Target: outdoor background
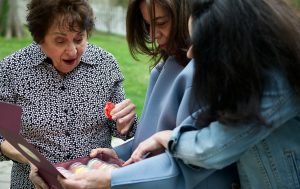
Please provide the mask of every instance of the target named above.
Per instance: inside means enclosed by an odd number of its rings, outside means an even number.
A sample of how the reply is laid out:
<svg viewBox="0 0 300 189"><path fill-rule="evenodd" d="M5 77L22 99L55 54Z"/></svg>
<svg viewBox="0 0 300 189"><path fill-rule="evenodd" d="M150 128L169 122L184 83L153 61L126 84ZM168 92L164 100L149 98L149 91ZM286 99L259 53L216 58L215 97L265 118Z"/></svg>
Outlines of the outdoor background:
<svg viewBox="0 0 300 189"><path fill-rule="evenodd" d="M93 8L96 19L96 30L88 41L103 48L112 53L116 58L125 77L124 85L127 97L131 99L136 105L139 117L141 114L149 76L149 66L152 64L148 62L148 58L144 56L140 56L138 61L133 60L128 50L128 49L125 37L126 32L125 27L126 8L129 0L89 0ZM17 50L26 46L32 42L31 37L26 27L26 5L29 0L0 0L0 60ZM0 189L9 189L11 162L0 162ZM300 9L300 0L289 0L296 8ZM120 144L120 141L114 139L112 144L116 145Z"/></svg>

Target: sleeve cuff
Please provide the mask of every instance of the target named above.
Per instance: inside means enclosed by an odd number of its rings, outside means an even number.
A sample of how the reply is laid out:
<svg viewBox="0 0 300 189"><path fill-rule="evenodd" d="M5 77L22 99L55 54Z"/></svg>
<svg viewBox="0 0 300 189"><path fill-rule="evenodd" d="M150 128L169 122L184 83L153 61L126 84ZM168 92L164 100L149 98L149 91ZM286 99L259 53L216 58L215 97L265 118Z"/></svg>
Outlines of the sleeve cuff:
<svg viewBox="0 0 300 189"><path fill-rule="evenodd" d="M10 159L3 154L1 150L1 144L6 140L2 138L0 138L0 161L9 161Z"/></svg>
<svg viewBox="0 0 300 189"><path fill-rule="evenodd" d="M180 138L180 137L182 134L182 133L194 130L196 130L196 128L192 126L180 126L182 127L178 127L173 130L171 137L168 143L168 149L171 154L174 154L175 150L176 152L176 147Z"/></svg>
<svg viewBox="0 0 300 189"><path fill-rule="evenodd" d="M121 138L123 140L128 140L132 138L133 137L134 137L138 123L138 119L136 114L134 121L131 126L131 127L127 133L123 135L118 131L117 130L115 127L113 130L113 135L114 137Z"/></svg>
<svg viewBox="0 0 300 189"><path fill-rule="evenodd" d="M0 138L0 156L3 156L1 149L1 144L6 140L2 138L1 139L1 135Z"/></svg>
<svg viewBox="0 0 300 189"><path fill-rule="evenodd" d="M138 122L138 119L136 114L135 119L126 137L126 140L131 138L134 137L136 130Z"/></svg>

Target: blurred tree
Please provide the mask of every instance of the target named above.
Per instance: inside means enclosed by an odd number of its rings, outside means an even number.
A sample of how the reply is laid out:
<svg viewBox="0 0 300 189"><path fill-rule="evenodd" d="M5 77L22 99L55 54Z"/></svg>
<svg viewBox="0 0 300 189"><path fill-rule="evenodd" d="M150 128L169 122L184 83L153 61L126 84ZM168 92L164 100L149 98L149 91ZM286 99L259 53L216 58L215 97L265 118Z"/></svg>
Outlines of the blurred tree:
<svg viewBox="0 0 300 189"><path fill-rule="evenodd" d="M89 0L93 8L97 18L101 24L102 28L108 33L113 33L113 31L116 31L115 27L117 27L125 22L125 18L126 10L129 0Z"/></svg>
<svg viewBox="0 0 300 189"><path fill-rule="evenodd" d="M18 1L16 0L0 0L0 35L5 37L6 38L11 39L9 38L15 37L20 38L24 36L24 29L19 16L18 7Z"/></svg>
<svg viewBox="0 0 300 189"><path fill-rule="evenodd" d="M291 1L293 5L295 5L298 10L300 10L300 0L289 0Z"/></svg>
<svg viewBox="0 0 300 189"><path fill-rule="evenodd" d="M0 34L4 33L3 32L2 30L4 30L1 28L4 28L6 24L5 25L6 21L8 6L8 0L0 0Z"/></svg>
<svg viewBox="0 0 300 189"><path fill-rule="evenodd" d="M0 17L1 15L3 4L3 0L0 0ZM2 18L1 16L0 18Z"/></svg>
<svg viewBox="0 0 300 189"><path fill-rule="evenodd" d="M116 1L116 5L120 6L124 8L127 8L129 1L130 0L114 0Z"/></svg>
<svg viewBox="0 0 300 189"><path fill-rule="evenodd" d="M129 2L129 0L89 0L92 4L105 5L114 6L112 7L116 6L120 6L124 8L127 8L127 6Z"/></svg>

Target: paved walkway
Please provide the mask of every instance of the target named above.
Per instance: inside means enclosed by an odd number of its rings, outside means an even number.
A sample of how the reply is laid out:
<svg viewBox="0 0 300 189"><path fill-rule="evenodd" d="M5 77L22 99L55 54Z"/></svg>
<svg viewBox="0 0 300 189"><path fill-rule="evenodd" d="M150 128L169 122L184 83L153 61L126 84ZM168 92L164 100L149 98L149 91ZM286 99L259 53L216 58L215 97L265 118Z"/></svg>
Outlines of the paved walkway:
<svg viewBox="0 0 300 189"><path fill-rule="evenodd" d="M5 162L0 162L0 189L10 189L10 173L11 171L12 161L3 161ZM122 139L113 138L112 142L112 146L116 146L121 144L125 141L120 140Z"/></svg>

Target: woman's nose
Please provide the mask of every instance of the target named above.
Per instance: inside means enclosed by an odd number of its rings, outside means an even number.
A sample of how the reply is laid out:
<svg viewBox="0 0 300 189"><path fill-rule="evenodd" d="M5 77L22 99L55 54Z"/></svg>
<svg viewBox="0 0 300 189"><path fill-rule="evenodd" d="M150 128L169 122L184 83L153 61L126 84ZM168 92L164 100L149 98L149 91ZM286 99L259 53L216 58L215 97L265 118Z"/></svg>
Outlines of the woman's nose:
<svg viewBox="0 0 300 189"><path fill-rule="evenodd" d="M72 43L70 43L66 48L66 53L71 56L76 55L77 51L76 45Z"/></svg>
<svg viewBox="0 0 300 189"><path fill-rule="evenodd" d="M161 35L159 30L155 29L154 30L153 32L151 26L150 28L150 38L153 42L154 41L160 37Z"/></svg>

